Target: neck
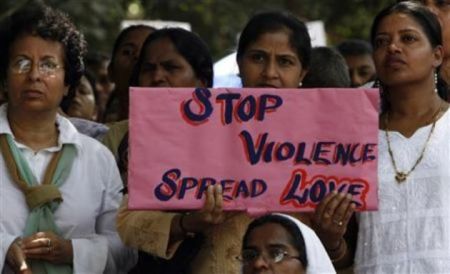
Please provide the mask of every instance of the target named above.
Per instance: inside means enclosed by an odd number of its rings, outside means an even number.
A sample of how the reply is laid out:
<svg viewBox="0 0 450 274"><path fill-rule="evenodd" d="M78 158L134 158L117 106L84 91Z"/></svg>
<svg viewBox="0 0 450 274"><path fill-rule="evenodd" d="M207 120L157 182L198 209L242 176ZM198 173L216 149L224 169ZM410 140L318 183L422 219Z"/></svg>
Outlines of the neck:
<svg viewBox="0 0 450 274"><path fill-rule="evenodd" d="M10 127L16 139L21 143L29 147L35 151L57 145L58 131L56 125L56 113L36 114L34 113L31 115L22 111L13 109L8 107L7 117L9 122Z"/></svg>
<svg viewBox="0 0 450 274"><path fill-rule="evenodd" d="M420 117L436 110L441 105L441 100L438 94L434 90L434 84L427 84L423 85L403 85L400 87L389 87L387 95L390 106L388 110L390 116L405 117Z"/></svg>

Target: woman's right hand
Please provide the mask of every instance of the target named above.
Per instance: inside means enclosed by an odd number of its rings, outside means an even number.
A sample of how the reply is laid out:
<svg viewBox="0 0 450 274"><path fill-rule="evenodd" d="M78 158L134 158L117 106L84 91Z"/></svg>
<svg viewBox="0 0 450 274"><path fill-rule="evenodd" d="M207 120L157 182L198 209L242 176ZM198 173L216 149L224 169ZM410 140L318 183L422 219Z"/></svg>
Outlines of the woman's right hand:
<svg viewBox="0 0 450 274"><path fill-rule="evenodd" d="M333 250L337 249L343 240L343 237L347 229L347 225L355 209L355 205L352 202L352 196L348 194L333 192L328 195L320 202L315 211L312 220L313 228L327 250Z"/></svg>
<svg viewBox="0 0 450 274"><path fill-rule="evenodd" d="M21 242L20 238L18 238L10 245L6 255L6 258L7 262L13 271L18 274L32 274L32 272L28 265L26 261L26 256L21 246Z"/></svg>
<svg viewBox="0 0 450 274"><path fill-rule="evenodd" d="M220 224L225 220L225 215L223 211L223 198L222 187L219 183L218 185L211 185L207 188L206 195L205 203L202 209L198 211L194 211L189 214L184 215L181 220L183 228L188 232L201 233L205 232L211 225L215 225Z"/></svg>

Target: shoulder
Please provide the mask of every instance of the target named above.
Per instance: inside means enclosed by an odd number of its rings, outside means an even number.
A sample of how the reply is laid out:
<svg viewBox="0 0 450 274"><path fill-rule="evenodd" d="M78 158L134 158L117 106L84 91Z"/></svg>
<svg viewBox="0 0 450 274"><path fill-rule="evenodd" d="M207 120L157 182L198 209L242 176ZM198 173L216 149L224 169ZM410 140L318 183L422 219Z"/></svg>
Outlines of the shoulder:
<svg viewBox="0 0 450 274"><path fill-rule="evenodd" d="M118 148L123 138L128 131L128 124L129 126L128 120L124 120L124 121L117 122L109 124L108 123L109 130L102 140L102 142L116 157L117 159L117 154Z"/></svg>
<svg viewBox="0 0 450 274"><path fill-rule="evenodd" d="M102 159L108 161L113 161L115 165L115 162L114 157L107 147L97 140L84 134L78 133L78 139L79 141L78 146L81 152L81 155L85 155L87 157L95 159Z"/></svg>
<svg viewBox="0 0 450 274"><path fill-rule="evenodd" d="M108 128L106 125L96 122L88 120L78 118L74 118L73 117L69 118L70 122L75 126L77 130L81 133L97 139L98 139L105 135L108 130Z"/></svg>

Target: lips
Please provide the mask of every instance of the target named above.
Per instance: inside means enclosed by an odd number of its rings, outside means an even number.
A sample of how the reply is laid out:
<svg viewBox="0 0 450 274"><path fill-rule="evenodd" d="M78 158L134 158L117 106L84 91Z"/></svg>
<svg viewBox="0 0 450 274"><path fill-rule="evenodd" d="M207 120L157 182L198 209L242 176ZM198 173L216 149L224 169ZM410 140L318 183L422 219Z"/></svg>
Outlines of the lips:
<svg viewBox="0 0 450 274"><path fill-rule="evenodd" d="M33 89L30 89L23 91L22 96L27 99L36 99L40 98L44 96L44 93L42 91Z"/></svg>
<svg viewBox="0 0 450 274"><path fill-rule="evenodd" d="M70 107L71 108L75 109L79 109L83 107L83 105L80 101L75 99L75 100L72 101Z"/></svg>
<svg viewBox="0 0 450 274"><path fill-rule="evenodd" d="M397 68L398 68L406 64L406 62L401 58L397 56L393 55L392 56L388 56L385 61L384 64L386 67Z"/></svg>

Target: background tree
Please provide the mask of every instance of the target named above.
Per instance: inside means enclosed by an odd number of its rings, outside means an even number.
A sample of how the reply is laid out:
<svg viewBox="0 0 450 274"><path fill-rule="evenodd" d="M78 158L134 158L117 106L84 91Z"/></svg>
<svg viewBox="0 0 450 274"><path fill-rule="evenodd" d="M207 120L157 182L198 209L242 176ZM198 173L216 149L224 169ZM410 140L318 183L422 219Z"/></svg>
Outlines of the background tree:
<svg viewBox="0 0 450 274"><path fill-rule="evenodd" d="M197 32L209 45L216 60L234 49L239 32L251 15L258 11L271 9L288 10L297 15L304 20L323 20L326 28L328 44L333 45L347 38L360 38L367 39L371 23L374 16L380 9L395 1L393 0L306 0L298 1L284 0L155 0L37 0L66 11L85 34L90 48L110 52L114 40L119 30L121 20L128 19L168 20L190 22L193 31ZM20 6L36 0L0 0L0 19L5 18Z"/></svg>

